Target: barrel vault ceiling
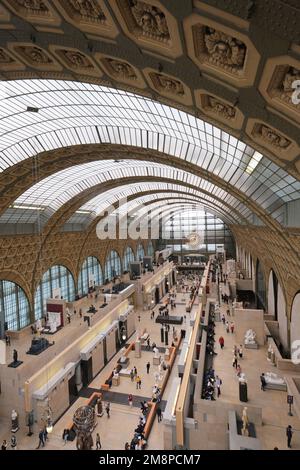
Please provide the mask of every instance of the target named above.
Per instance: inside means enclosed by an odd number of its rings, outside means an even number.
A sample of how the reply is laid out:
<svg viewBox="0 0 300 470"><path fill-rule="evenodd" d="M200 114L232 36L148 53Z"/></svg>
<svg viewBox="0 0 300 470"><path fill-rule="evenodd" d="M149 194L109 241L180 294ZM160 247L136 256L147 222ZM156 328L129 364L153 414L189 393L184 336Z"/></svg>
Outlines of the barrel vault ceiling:
<svg viewBox="0 0 300 470"><path fill-rule="evenodd" d="M263 1L233 0L180 1L100 0L1 0L0 5L0 76L2 80L25 78L49 78L85 81L125 89L178 107L224 129L270 157L293 174L299 176L300 168L300 104L294 105L291 100L293 80L300 79L300 3L296 0L267 0Z"/></svg>

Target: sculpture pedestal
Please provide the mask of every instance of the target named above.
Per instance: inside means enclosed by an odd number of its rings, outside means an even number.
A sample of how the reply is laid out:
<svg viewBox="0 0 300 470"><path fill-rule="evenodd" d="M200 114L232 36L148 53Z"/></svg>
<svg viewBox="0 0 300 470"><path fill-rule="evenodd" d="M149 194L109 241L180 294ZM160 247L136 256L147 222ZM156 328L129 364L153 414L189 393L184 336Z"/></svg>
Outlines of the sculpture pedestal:
<svg viewBox="0 0 300 470"><path fill-rule="evenodd" d="M239 382L239 400L243 402L247 402L248 401L247 390L247 384L242 382Z"/></svg>
<svg viewBox="0 0 300 470"><path fill-rule="evenodd" d="M120 377L119 375L117 376L113 376L112 381L112 385L115 386L119 386L120 382Z"/></svg>
<svg viewBox="0 0 300 470"><path fill-rule="evenodd" d="M245 349L258 349L258 344L256 343L244 343Z"/></svg>
<svg viewBox="0 0 300 470"><path fill-rule="evenodd" d="M138 339L135 343L135 358L140 358L141 356L141 341L139 340Z"/></svg>
<svg viewBox="0 0 300 470"><path fill-rule="evenodd" d="M160 357L153 357L153 365L159 365L160 363Z"/></svg>

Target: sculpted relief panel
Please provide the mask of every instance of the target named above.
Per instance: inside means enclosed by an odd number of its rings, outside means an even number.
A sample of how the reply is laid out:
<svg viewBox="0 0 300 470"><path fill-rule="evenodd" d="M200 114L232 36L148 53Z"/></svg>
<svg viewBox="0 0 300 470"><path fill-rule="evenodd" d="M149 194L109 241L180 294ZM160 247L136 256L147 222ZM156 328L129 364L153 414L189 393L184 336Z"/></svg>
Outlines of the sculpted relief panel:
<svg viewBox="0 0 300 470"><path fill-rule="evenodd" d="M293 122L299 125L300 121L299 117L300 115L300 62L289 56L280 56L282 57L273 58L267 61L259 87L260 91L268 103L283 113L293 118Z"/></svg>
<svg viewBox="0 0 300 470"><path fill-rule="evenodd" d="M95 58L102 68L107 74L109 76L115 80L138 88L145 88L146 86L145 82L139 70L127 62L119 59L116 57L109 57L99 53L95 53Z"/></svg>
<svg viewBox="0 0 300 470"><path fill-rule="evenodd" d="M5 71L21 70L25 68L24 65L17 61L16 60L9 52L2 48L0 48L0 71L6 72Z"/></svg>
<svg viewBox="0 0 300 470"><path fill-rule="evenodd" d="M118 30L103 0L55 0L54 2L56 7L68 22L72 23L75 27L92 35L103 36L113 38L118 35Z"/></svg>
<svg viewBox="0 0 300 470"><path fill-rule="evenodd" d="M95 65L91 58L87 56L80 51L76 49L70 48L58 48L55 46L50 46L49 48L62 62L67 68L76 73L86 75L100 77L102 74L98 68Z"/></svg>
<svg viewBox="0 0 300 470"><path fill-rule="evenodd" d="M158 0L152 0L148 2L139 0L117 0L110 5L114 8L116 15L121 25L125 31L131 38L149 48L154 49L159 52L170 55L175 57L181 54L182 50L181 43L179 36L177 21L161 4Z"/></svg>
<svg viewBox="0 0 300 470"><path fill-rule="evenodd" d="M152 69L148 68L143 70L144 73L151 88L163 96L179 102L188 106L192 104L192 98L190 90L185 84L176 78L172 76L162 73L158 73Z"/></svg>
<svg viewBox="0 0 300 470"><path fill-rule="evenodd" d="M249 136L256 142L263 147L268 150L273 154L278 156L278 158L287 161L291 161L300 154L300 149L296 142L291 139L278 130L274 128L267 124L267 123L250 118L247 123L246 131Z"/></svg>
<svg viewBox="0 0 300 470"><path fill-rule="evenodd" d="M13 51L21 60L31 67L35 68L39 70L54 71L60 71L62 68L50 55L49 53L40 47L34 46L30 43L18 44L20 43L10 43L8 45L9 49Z"/></svg>
<svg viewBox="0 0 300 470"><path fill-rule="evenodd" d="M216 74L219 79L228 81L239 87L251 85L254 81L259 60L259 55L249 38L245 35L239 32L200 15L194 14L184 20L184 28L189 56L193 59L200 69L206 70Z"/></svg>
<svg viewBox="0 0 300 470"><path fill-rule="evenodd" d="M3 0L6 6L16 14L26 20L34 23L41 24L45 24L58 25L60 22L60 18L54 10L48 0Z"/></svg>
<svg viewBox="0 0 300 470"><path fill-rule="evenodd" d="M223 123L231 128L236 129L241 129L244 117L240 110L230 103L218 97L211 94L204 90L196 90L195 93L196 102L199 109L205 114Z"/></svg>

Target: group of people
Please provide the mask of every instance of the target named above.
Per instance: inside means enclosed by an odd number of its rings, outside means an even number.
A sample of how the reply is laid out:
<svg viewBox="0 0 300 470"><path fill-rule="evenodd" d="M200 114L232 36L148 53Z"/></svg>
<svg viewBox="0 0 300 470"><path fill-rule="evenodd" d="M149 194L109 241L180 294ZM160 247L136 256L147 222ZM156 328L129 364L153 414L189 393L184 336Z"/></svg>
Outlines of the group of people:
<svg viewBox="0 0 300 470"><path fill-rule="evenodd" d="M142 401L144 402L141 402L141 413L137 427L134 431L134 435L130 443L130 445L127 441L125 445L125 450L142 450L146 449L147 441L145 437L145 432L144 432L147 420L147 416L149 411L149 409L148 405L146 401ZM132 403L132 395L130 396L129 394L128 401Z"/></svg>

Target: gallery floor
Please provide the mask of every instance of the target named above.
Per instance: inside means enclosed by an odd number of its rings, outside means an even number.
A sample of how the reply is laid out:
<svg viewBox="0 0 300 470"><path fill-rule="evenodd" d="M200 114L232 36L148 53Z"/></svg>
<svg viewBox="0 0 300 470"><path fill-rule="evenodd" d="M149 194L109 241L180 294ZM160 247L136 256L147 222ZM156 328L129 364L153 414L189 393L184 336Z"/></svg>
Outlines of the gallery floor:
<svg viewBox="0 0 300 470"><path fill-rule="evenodd" d="M136 389L136 383L125 377L121 377L120 386L113 386L108 393L112 398L110 402L111 406L111 412L109 420L106 415L98 419L98 422L93 434L94 440L97 432L100 434L102 449L107 450L123 449L126 442L131 440L140 415L140 401L151 397L154 380L153 374L158 367L152 365L153 352L143 350L141 358L134 358L134 351L130 355L130 367L136 366L142 381L141 391ZM86 403L88 397L95 391L99 391L99 387L103 383L121 355L119 351L90 384L88 388L81 393L86 396L78 398L75 402L55 425L44 450L69 450L76 449L76 441L68 441L65 445L62 439L63 430L72 420L73 414L77 408ZM136 324L137 332L142 332L145 328L150 335L151 343L155 342L158 347L164 346L160 340L160 325L150 318L151 311L136 311ZM163 424L155 420L148 443L148 450L163 449ZM27 428L22 428L17 432L18 449L35 449L39 443L37 434L27 438ZM186 315L187 317L183 327L189 329L189 315L193 315L198 305L198 301L194 304L191 314L185 313L185 305L190 293L179 293L177 297L177 306L173 311L174 315ZM164 409L172 379L177 374L176 359L162 399L162 409ZM10 443L9 423L0 420L0 440L6 439ZM133 395L133 407L129 406L127 402L128 393ZM80 321L76 317L67 328L74 327ZM151 367L148 375L146 371L146 365L149 360ZM172 341L172 327L171 325L169 345ZM158 305L155 309L155 317L158 312ZM179 335L181 326L176 326Z"/></svg>

